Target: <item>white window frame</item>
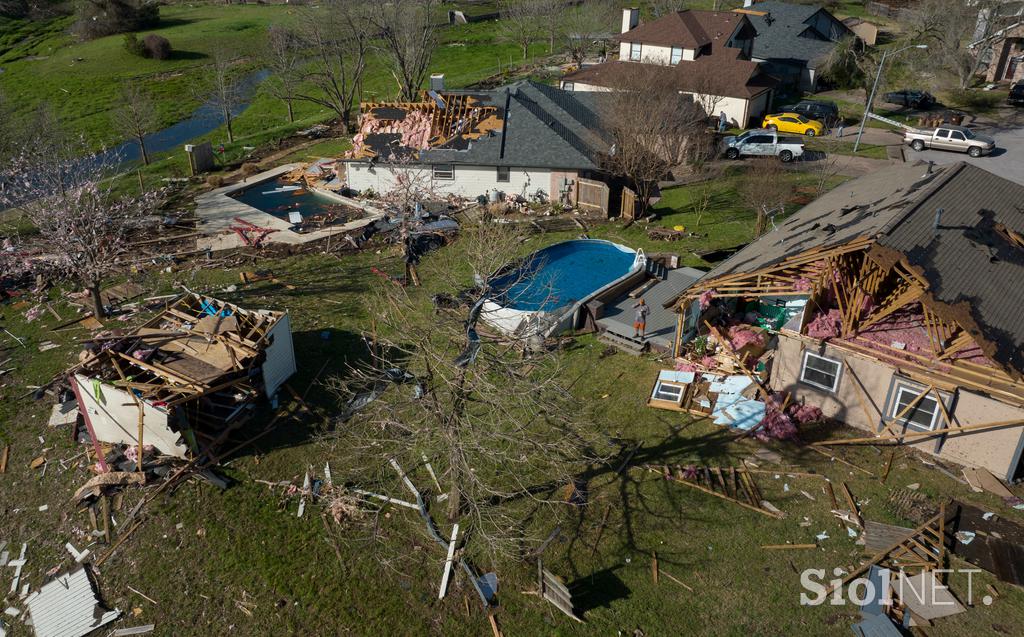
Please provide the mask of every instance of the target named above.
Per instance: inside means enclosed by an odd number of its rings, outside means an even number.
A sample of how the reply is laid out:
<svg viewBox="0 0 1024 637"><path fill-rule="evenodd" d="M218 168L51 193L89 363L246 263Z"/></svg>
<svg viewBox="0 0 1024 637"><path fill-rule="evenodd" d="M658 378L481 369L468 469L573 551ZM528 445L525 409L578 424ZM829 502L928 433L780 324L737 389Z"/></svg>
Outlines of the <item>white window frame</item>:
<svg viewBox="0 0 1024 637"><path fill-rule="evenodd" d="M642 61L642 43L630 42L629 45L629 61Z"/></svg>
<svg viewBox="0 0 1024 637"><path fill-rule="evenodd" d="M511 168L507 166L496 166L496 183L511 183ZM502 172L504 169L504 178Z"/></svg>
<svg viewBox="0 0 1024 637"><path fill-rule="evenodd" d="M432 179L440 181L454 181L455 177L455 171L454 164L432 164Z"/></svg>
<svg viewBox="0 0 1024 637"><path fill-rule="evenodd" d="M843 362L841 361L822 356L810 351L805 351L800 371L799 378L801 383L832 393L836 393L841 379L843 367ZM805 378L805 374L807 367L807 362L810 357L828 362L837 366L833 386L829 387Z"/></svg>
<svg viewBox="0 0 1024 637"><path fill-rule="evenodd" d="M574 90L574 82L563 82L562 85L562 89L566 91L573 92Z"/></svg>
<svg viewBox="0 0 1024 637"><path fill-rule="evenodd" d="M665 402L673 403L680 406L687 389L687 385L683 383L658 379L651 396L651 400ZM669 387L674 390L678 390L678 398L665 398L658 395L663 387Z"/></svg>
<svg viewBox="0 0 1024 637"><path fill-rule="evenodd" d="M937 400L933 393L924 389L898 383L895 387L889 418L895 420L904 407L922 394L927 394L913 409L918 410L924 400L932 400L935 404L930 423L927 428L911 421L905 416L901 417L896 423L917 431L934 431L939 419L941 394ZM901 407L901 397L904 392L914 396Z"/></svg>
<svg viewBox="0 0 1024 637"><path fill-rule="evenodd" d="M670 64L675 65L682 61L683 57L683 48L679 47L672 47L670 54Z"/></svg>

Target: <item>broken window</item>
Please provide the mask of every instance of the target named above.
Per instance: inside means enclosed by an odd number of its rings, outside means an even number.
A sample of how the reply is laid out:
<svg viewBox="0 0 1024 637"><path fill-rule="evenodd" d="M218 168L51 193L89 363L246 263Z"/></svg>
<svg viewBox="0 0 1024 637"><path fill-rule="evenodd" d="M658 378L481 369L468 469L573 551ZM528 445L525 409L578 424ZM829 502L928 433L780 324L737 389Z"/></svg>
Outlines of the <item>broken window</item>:
<svg viewBox="0 0 1024 637"><path fill-rule="evenodd" d="M686 387L685 385L666 382L659 379L652 394L652 399L671 402L677 405L681 403Z"/></svg>
<svg viewBox="0 0 1024 637"><path fill-rule="evenodd" d="M629 59L632 61L641 61L641 55L642 45L639 43L630 43Z"/></svg>
<svg viewBox="0 0 1024 637"><path fill-rule="evenodd" d="M937 421L939 407L938 402L933 396L929 395L919 398L922 392L920 389L902 386L897 386L895 397L890 408L890 417L895 418L899 417L898 422L914 429L925 430L933 430ZM914 404L911 409L905 411L910 404Z"/></svg>
<svg viewBox="0 0 1024 637"><path fill-rule="evenodd" d="M505 166L497 166L497 176L496 180L500 183L510 183L510 168Z"/></svg>
<svg viewBox="0 0 1024 637"><path fill-rule="evenodd" d="M670 64L674 65L679 63L682 59L683 49L679 47L674 47L671 49Z"/></svg>
<svg viewBox="0 0 1024 637"><path fill-rule="evenodd" d="M842 363L834 360L823 357L807 352L804 357L800 378L800 382L834 393L837 389Z"/></svg>
<svg viewBox="0 0 1024 637"><path fill-rule="evenodd" d="M454 180L454 168L453 164L437 164L432 166L433 179L438 180Z"/></svg>

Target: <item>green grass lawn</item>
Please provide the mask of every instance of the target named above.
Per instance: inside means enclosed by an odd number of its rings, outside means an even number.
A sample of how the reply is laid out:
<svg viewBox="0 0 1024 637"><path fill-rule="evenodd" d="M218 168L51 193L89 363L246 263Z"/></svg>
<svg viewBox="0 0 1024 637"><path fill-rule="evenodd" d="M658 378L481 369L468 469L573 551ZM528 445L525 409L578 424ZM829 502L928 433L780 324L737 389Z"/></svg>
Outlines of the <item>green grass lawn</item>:
<svg viewBox="0 0 1024 637"><path fill-rule="evenodd" d="M642 464L700 464L738 466L762 444L733 440L730 431L684 414L648 409L643 402L660 364L652 358L602 353L605 347L590 335L573 340L562 353L584 416L598 432L641 446L628 470L618 475L616 461L589 474L587 506L568 508L569 522L542 555L546 567L569 581L588 624L578 626L535 597L520 593L534 587L535 563L473 554L477 567L499 574L499 619L507 635L612 635L640 628L648 634L844 635L858 615L853 607L800 607L799 570L853 567L861 552L832 515L819 478L790 477L783 469L757 477L762 493L787 516L776 521L661 479L638 468ZM318 505L296 518L297 502L255 481L300 480L306 467L344 466L351 452L333 446L321 418L287 424L223 469L239 483L224 493L203 482L191 482L146 508L149 518L99 570L99 587L105 600L130 614L112 627L156 623L157 633L178 636L298 634L489 635L488 623L463 573L456 574L447 599L436 600L444 554L426 535L415 512L394 508L378 518L376 541L363 530L323 521ZM0 480L4 514L0 519L0 539L29 544L24 580L37 589L52 566L71 566L64 542L86 546L76 531L89 524L69 503L71 493L90 477L82 463L58 464L80 452L65 430L46 429L49 400L33 402L20 396L75 360L83 332L50 332L57 320L47 313L30 324L10 302L0 305L4 327L28 341L26 348L0 336L5 368L13 367L0 388L0 444L11 444L10 467ZM225 292L225 286L238 283L238 269L192 267L173 273L135 275L151 294L168 293L173 282L247 306L287 309L291 314L300 372L289 383L301 393L325 362L325 377L337 375L363 351L357 336L368 323L363 300L373 286L388 285L370 272L371 265L399 275L403 265L393 247L346 257L310 256L258 261L295 290L268 281ZM974 494L911 457L897 456L886 484L791 444L772 444L788 465L846 482L869 520L905 524L884 507L890 489L914 483L935 502L944 495L971 499L1012 520L1024 517L987 494ZM928 628L930 635L988 634L992 625L1014 626L1024 619L1024 592L996 582L1000 595L993 606L980 606ZM420 267L425 287L409 291L421 300L438 291L439 269L449 260L433 254ZM878 474L889 454L862 448L841 450L845 458ZM823 530L830 536L816 550L765 551L761 544L810 543ZM331 393L315 384L308 397L314 406L332 415L339 409ZM651 580L650 552L656 552L662 569L695 589L691 592L663 577L657 586ZM524 253L575 234L535 235L521 246ZM73 314L59 289L47 295L63 319ZM121 520L142 494L131 490L115 519ZM41 453L51 460L45 475L28 464ZM554 524L539 514L530 529L547 534ZM62 344L60 348L39 354L37 344L46 339ZM984 572L974 577L976 592L995 580ZM29 634L21 622L9 620L11 637ZM965 581L953 578L954 592L966 595ZM833 434L815 429L802 432L810 439ZM422 484L430 479L419 469L411 477ZM665 196L683 204L683 190ZM241 600L254 603L248 614L238 607ZM270 414L261 414L252 426L254 432ZM157 601L156 606L131 591L130 587ZM663 244L666 250L681 251L679 244ZM448 251L464 249L457 240Z"/></svg>

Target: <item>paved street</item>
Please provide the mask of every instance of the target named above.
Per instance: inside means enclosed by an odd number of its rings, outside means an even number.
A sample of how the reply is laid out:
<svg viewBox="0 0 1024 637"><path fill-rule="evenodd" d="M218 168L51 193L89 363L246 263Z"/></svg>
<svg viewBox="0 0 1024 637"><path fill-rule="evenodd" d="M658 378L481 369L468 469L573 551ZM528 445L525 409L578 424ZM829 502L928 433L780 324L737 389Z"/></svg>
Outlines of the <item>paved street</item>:
<svg viewBox="0 0 1024 637"><path fill-rule="evenodd" d="M974 164L1002 177L1024 184L1024 125L1014 128L985 126L980 122L971 127L979 133L993 137L996 142L996 148L991 155L977 158L971 158L965 154L934 150L916 152L908 147L904 152L907 162L919 159L933 161L937 164L945 164L958 161L964 161Z"/></svg>

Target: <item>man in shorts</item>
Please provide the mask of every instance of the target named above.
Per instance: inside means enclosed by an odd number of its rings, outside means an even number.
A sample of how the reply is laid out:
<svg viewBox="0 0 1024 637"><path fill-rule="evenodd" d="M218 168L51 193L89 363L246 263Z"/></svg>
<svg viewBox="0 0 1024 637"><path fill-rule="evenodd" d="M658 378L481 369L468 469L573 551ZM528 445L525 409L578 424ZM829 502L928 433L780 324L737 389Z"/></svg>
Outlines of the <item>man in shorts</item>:
<svg viewBox="0 0 1024 637"><path fill-rule="evenodd" d="M642 297L633 307L635 308L634 333L633 337L643 340L645 339L646 318L649 313L649 308Z"/></svg>

